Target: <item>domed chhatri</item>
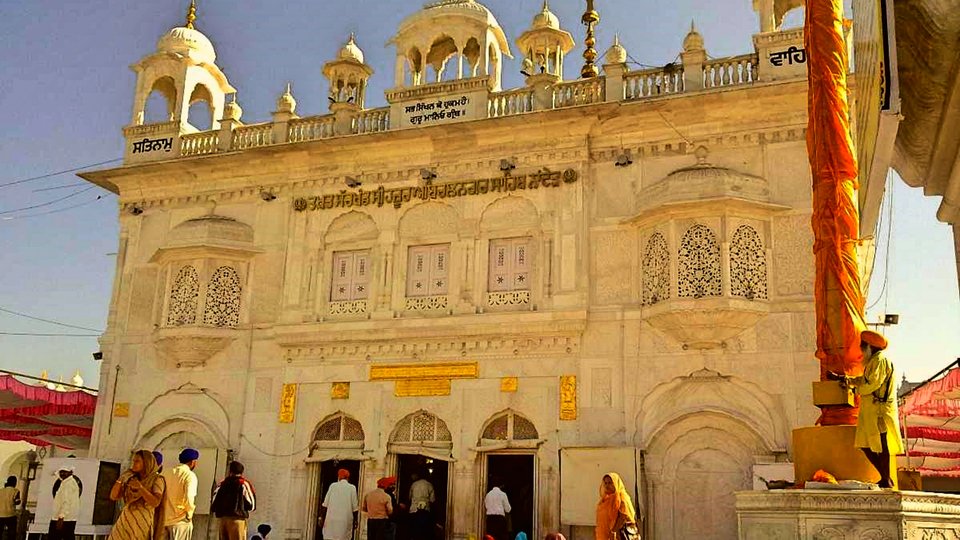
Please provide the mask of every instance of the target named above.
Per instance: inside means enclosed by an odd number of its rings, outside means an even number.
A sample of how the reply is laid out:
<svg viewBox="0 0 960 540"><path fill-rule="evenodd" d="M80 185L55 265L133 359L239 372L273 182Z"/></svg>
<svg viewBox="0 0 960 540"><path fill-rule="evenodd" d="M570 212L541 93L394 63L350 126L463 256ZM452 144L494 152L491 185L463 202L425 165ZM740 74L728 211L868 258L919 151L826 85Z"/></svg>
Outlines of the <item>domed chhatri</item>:
<svg viewBox="0 0 960 540"><path fill-rule="evenodd" d="M684 51L699 51L705 48L703 36L696 30L694 22L692 20L691 23L690 29L683 42L683 47Z"/></svg>
<svg viewBox="0 0 960 540"><path fill-rule="evenodd" d="M277 101L277 112L293 114L295 111L297 103L292 93L292 87L290 83L287 83L285 90L280 96Z"/></svg>
<svg viewBox="0 0 960 540"><path fill-rule="evenodd" d="M558 18L549 8L548 1L544 0L542 10L534 18L531 25L532 29L539 29L543 28L558 29L560 28L560 23Z"/></svg>
<svg viewBox="0 0 960 540"><path fill-rule="evenodd" d="M614 42L606 52L604 58L606 64L623 64L627 62L628 58L628 54L626 49L620 44L619 34L615 35Z"/></svg>
<svg viewBox="0 0 960 540"><path fill-rule="evenodd" d="M181 27L174 27L158 40L157 48L158 52L178 54L184 56L191 56L200 62L215 63L216 55L212 42L203 34L194 28L194 23L197 19L195 0L192 0L187 13L185 25Z"/></svg>
<svg viewBox="0 0 960 540"><path fill-rule="evenodd" d="M559 18L549 10L548 0L544 0L541 11L534 17L530 28L521 35L517 40L518 47L523 55L522 72L529 77L536 75L541 77L548 76L555 81L562 80L563 74L563 57L574 48L575 43L571 34L561 28Z"/></svg>
<svg viewBox="0 0 960 540"><path fill-rule="evenodd" d="M348 40L340 50L337 57L342 60L354 60L361 64L364 64L364 55L362 51L355 42L355 36L352 32Z"/></svg>

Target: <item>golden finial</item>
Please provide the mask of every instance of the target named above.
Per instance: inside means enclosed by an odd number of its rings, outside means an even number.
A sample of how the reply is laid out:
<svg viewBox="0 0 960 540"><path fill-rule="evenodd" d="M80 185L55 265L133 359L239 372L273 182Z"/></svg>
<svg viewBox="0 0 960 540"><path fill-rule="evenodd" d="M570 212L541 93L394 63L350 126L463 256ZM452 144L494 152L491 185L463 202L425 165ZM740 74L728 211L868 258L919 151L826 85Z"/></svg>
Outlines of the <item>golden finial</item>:
<svg viewBox="0 0 960 540"><path fill-rule="evenodd" d="M185 27L189 29L194 29L194 23L197 19L196 12L196 4L195 0L191 0L191 2L187 12L186 21Z"/></svg>
<svg viewBox="0 0 960 540"><path fill-rule="evenodd" d="M581 78L593 78L599 76L599 71L595 64L598 54L595 48L596 42L594 31L594 27L600 20L600 15L594 8L594 0L587 0L587 7L582 17L581 21L587 28L586 37L584 42L585 48L583 55L585 63L581 70Z"/></svg>

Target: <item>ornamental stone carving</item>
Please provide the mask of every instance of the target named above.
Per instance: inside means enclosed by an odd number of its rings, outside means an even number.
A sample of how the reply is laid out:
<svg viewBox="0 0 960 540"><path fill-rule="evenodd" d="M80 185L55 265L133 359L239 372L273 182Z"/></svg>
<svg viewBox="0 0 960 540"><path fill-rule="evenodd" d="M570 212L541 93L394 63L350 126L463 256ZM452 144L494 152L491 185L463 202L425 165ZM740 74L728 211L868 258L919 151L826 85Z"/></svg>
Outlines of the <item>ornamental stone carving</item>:
<svg viewBox="0 0 960 540"><path fill-rule="evenodd" d="M595 268L594 277L594 294L597 303L604 304L626 303L630 299L634 253L636 249L634 236L632 231L612 231L597 233L595 238L593 251Z"/></svg>
<svg viewBox="0 0 960 540"><path fill-rule="evenodd" d="M213 273L207 288L204 310L204 324L217 327L236 327L239 323L241 289L240 280L236 270L228 266L221 266Z"/></svg>
<svg viewBox="0 0 960 540"><path fill-rule="evenodd" d="M179 270L171 289L168 308L167 325L172 326L193 325L196 321L199 286L199 278L196 269L190 265L186 265Z"/></svg>
<svg viewBox="0 0 960 540"><path fill-rule="evenodd" d="M642 300L644 305L652 305L670 298L670 258L669 249L663 235L657 232L650 237L647 243L642 262L643 287Z"/></svg>
<svg viewBox="0 0 960 540"><path fill-rule="evenodd" d="M781 295L809 295L813 293L814 274L813 261L813 236L810 226L810 215L796 215L782 218L774 218L773 225L775 247L774 252L774 265L776 273L777 293ZM807 256L797 256L800 254L807 254Z"/></svg>
<svg viewBox="0 0 960 540"><path fill-rule="evenodd" d="M749 299L767 299L767 274L766 253L761 239L756 230L747 225L741 225L734 234L730 247L730 270L731 294Z"/></svg>
<svg viewBox="0 0 960 540"><path fill-rule="evenodd" d="M700 298L722 295L720 248L716 236L712 230L704 225L697 224L689 228L682 237L678 255L678 293L679 297Z"/></svg>

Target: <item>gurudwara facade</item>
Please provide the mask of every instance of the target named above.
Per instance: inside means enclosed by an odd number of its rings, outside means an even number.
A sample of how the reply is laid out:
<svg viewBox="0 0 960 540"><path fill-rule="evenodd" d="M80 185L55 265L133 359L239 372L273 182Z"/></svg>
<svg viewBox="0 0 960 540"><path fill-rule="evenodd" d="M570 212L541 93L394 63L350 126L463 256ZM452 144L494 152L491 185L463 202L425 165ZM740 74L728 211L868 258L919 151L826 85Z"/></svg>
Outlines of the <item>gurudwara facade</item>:
<svg viewBox="0 0 960 540"><path fill-rule="evenodd" d="M201 449L199 514L208 508L207 488L233 458L243 462L260 498L253 522L269 523L284 540L316 540L318 505L339 468L348 468L362 495L382 476L398 475L403 500L413 471L425 469L437 492L435 515L446 539L479 537L483 532L482 499L492 476L504 477L513 506L512 529L534 539L557 529L577 539L590 536L602 473L619 471L641 507L648 539L731 538L737 535L733 491L752 488L757 468L789 461L791 429L815 421L809 382L816 379L810 179L806 150L806 68L801 29L784 30L773 0L754 1L761 20L753 52L712 60L695 28L677 38L681 61L658 69L632 70L618 41L597 58L598 77L565 78L575 40L546 5L512 44L488 9L474 0L443 0L410 14L392 40L398 54L387 108L366 108L366 86L373 73L353 36L323 69L330 82L330 113L302 116L288 87L269 122L246 123L209 40L188 22L162 36L155 51L132 66L138 78L122 167L82 175L120 195L120 249L107 331L102 340L101 406L97 410L91 454L125 461L131 448L161 449L171 459L185 445ZM213 128L200 132L189 123L189 107L198 100L209 103ZM160 123L144 123L151 93L165 97L168 116ZM526 87L502 90L503 69L523 69ZM211 520L200 514L195 538L212 533Z"/></svg>

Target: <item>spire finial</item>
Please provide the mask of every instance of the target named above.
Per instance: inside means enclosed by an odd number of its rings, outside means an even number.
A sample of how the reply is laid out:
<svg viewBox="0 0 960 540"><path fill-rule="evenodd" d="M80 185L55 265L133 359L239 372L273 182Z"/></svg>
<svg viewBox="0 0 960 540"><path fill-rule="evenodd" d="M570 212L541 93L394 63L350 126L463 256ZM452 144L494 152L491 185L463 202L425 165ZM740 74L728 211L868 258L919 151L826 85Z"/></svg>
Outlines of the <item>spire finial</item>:
<svg viewBox="0 0 960 540"><path fill-rule="evenodd" d="M191 2L187 12L186 19L186 23L185 27L189 29L194 29L194 23L197 19L196 12L196 4L195 0L191 0Z"/></svg>
<svg viewBox="0 0 960 540"><path fill-rule="evenodd" d="M285 94L292 94L292 83L288 81L286 84Z"/></svg>
<svg viewBox="0 0 960 540"><path fill-rule="evenodd" d="M543 0L542 12L547 12L549 11L549 7L548 0Z"/></svg>
<svg viewBox="0 0 960 540"><path fill-rule="evenodd" d="M586 0L587 5L584 13L581 19L582 24L586 26L585 49L583 53L585 63L581 70L581 78L592 78L599 76L599 71L594 62L598 56L598 54L594 47L596 43L594 28L596 24L600 21L600 15L594 8L594 0Z"/></svg>
<svg viewBox="0 0 960 540"><path fill-rule="evenodd" d="M695 27L695 23L694 19L691 19L690 31L692 32L696 31Z"/></svg>
<svg viewBox="0 0 960 540"><path fill-rule="evenodd" d="M614 38L614 46L619 46L621 45L619 36L619 32L616 32Z"/></svg>

